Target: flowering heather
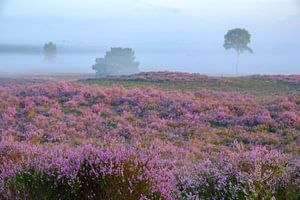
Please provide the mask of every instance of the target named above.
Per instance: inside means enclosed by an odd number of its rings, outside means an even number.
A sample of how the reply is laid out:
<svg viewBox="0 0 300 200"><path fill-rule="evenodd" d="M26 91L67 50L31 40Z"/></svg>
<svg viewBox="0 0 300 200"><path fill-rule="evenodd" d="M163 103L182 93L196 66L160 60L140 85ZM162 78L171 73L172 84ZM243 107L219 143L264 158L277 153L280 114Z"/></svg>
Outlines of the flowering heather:
<svg viewBox="0 0 300 200"><path fill-rule="evenodd" d="M299 133L299 118L300 106L297 94L286 97L278 97L270 100L262 101L254 96L233 92L220 92L205 90L190 92L163 91L151 88L144 89L116 87L104 87L93 85L70 83L48 83L29 86L15 85L0 87L0 115L1 119L0 123L1 137L6 140L10 138L19 141L30 141L36 143L52 143L71 142L97 138L97 140L114 137L124 139L128 142L148 137L166 137L170 141L192 139L214 143L218 142L225 145L227 143L236 139L249 143L258 144L268 143L277 147L281 146L285 150L293 150L288 146L296 146L300 143L296 140L287 144L281 143L285 140L283 132L290 131L297 137ZM265 133L263 138L256 136ZM228 135L221 134L224 132L231 133ZM251 140L251 134L255 137Z"/></svg>
<svg viewBox="0 0 300 200"><path fill-rule="evenodd" d="M5 149L11 148L23 156L13 159L5 152L0 152L4 158L1 168L0 180L1 182L1 192L2 198L11 199L94 199L171 199L171 194L172 188L169 181L170 177L160 171L159 163L156 159L154 155L147 154L143 154L136 150L123 148L118 147L112 150L108 147L104 150L88 145L78 148L55 148L49 149L42 147L18 144L11 146L7 145L0 148Z"/></svg>
<svg viewBox="0 0 300 200"><path fill-rule="evenodd" d="M220 79L197 73L192 73L176 72L163 71L159 72L142 72L138 74L129 75L125 76L110 76L105 78L105 79L110 80L123 80L139 81L160 82L191 82L214 81L219 83Z"/></svg>
<svg viewBox="0 0 300 200"><path fill-rule="evenodd" d="M297 193L294 193L292 197L288 190L292 190L296 187L298 187L299 182L294 181L291 186L289 174L286 173L287 169L287 164L288 158L281 153L275 150L268 150L263 147L256 147L251 150L247 151L240 149L236 152L227 154L223 152L219 154L215 160L205 159L198 164L194 165L192 170L183 168L178 175L177 180L178 187L180 187L181 195L188 199L208 199L212 197L216 199L271 199L272 197L278 199L295 198L299 197Z"/></svg>
<svg viewBox="0 0 300 200"><path fill-rule="evenodd" d="M255 75L254 77L262 79L267 79L281 82L294 85L300 85L300 75Z"/></svg>
<svg viewBox="0 0 300 200"><path fill-rule="evenodd" d="M299 199L300 183L299 179L300 125L300 97L297 91L287 94L257 96L252 93L233 91L229 92L205 89L183 90L163 90L151 87L146 88L114 86L110 87L71 82L55 82L47 81L46 83L18 84L0 84L0 198L6 199L152 199ZM187 82L191 82L204 80L223 81L223 79L212 78L194 74L162 73L145 73L147 81Z"/></svg>

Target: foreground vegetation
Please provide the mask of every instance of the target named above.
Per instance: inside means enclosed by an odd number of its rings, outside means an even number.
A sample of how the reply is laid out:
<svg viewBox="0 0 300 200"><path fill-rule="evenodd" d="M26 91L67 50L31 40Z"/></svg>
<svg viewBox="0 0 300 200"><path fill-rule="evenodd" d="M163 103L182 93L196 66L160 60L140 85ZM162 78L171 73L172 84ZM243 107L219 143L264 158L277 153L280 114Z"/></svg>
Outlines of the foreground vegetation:
<svg viewBox="0 0 300 200"><path fill-rule="evenodd" d="M7 199L233 199L300 199L300 165L299 161L300 145L300 95L299 76L261 76L230 78L217 78L194 74L161 72L163 73L143 73L138 75L81 81L81 83L63 82L55 83L51 81L22 83L3 82L0 86L0 129L1 133L0 158L0 199Z"/></svg>

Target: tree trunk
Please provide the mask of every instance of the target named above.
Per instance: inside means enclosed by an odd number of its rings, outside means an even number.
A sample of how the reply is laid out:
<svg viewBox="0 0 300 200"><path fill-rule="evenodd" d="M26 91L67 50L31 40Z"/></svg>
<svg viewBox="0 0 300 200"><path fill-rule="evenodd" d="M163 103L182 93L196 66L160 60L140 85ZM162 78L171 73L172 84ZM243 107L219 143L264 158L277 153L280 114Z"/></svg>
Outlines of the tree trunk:
<svg viewBox="0 0 300 200"><path fill-rule="evenodd" d="M236 64L236 75L238 75L238 71L239 61L240 53L241 52L237 51L237 55Z"/></svg>

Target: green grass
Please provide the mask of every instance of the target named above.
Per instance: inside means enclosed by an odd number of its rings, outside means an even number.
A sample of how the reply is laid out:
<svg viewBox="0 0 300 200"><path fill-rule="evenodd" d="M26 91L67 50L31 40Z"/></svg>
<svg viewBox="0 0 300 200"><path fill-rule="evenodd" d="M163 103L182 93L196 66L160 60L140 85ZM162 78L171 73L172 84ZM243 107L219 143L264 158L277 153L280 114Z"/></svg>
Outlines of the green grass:
<svg viewBox="0 0 300 200"><path fill-rule="evenodd" d="M158 82L140 81L128 80L130 81L120 80L109 80L99 79L81 80L80 82L91 84L98 84L103 86L107 86L120 85L129 88L135 87L142 88L153 87L161 89L170 90L197 90L206 89L218 91L235 92L245 92L260 96L281 94L282 95L287 94L296 93L300 92L300 85L294 85L277 81L272 80L262 79L251 77L223 77L219 79L222 81L206 81L182 82Z"/></svg>

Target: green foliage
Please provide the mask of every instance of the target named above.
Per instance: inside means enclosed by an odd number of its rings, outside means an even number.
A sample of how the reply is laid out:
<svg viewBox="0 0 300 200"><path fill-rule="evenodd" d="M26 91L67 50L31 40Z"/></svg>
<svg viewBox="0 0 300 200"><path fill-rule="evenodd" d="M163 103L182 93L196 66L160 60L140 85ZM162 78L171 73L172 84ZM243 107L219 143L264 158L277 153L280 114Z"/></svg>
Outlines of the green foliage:
<svg viewBox="0 0 300 200"><path fill-rule="evenodd" d="M154 199L159 199L160 195L159 193L152 193L151 184L148 180L143 179L129 184L127 180L134 176L136 176L138 172L132 170L133 163L128 163L125 165L124 176L112 175L98 175L100 176L91 175L90 170L92 170L88 163L82 165L75 182L69 180L64 178L60 179L57 177L59 176L57 172L52 170L50 173L45 171L39 171L33 168L26 172L20 173L8 180L6 182L5 188L11 192L11 197L15 196L21 199L38 200L51 200L55 199L74 200L94 200L92 199L102 200L106 199L117 200L122 199L131 200L140 199L141 194ZM128 188L133 188L131 193Z"/></svg>
<svg viewBox="0 0 300 200"><path fill-rule="evenodd" d="M28 173L24 173L18 174L12 179L7 181L5 187L12 192L11 196L19 197L21 199L39 200L62 199L72 199L71 187L67 184L62 181L58 184L54 177L49 176L42 172L37 171L34 169L29 169Z"/></svg>
<svg viewBox="0 0 300 200"><path fill-rule="evenodd" d="M104 58L98 58L96 59L96 63L97 64L93 65L93 69L96 71L97 75L103 76L112 75L124 75L133 74L138 72L139 63L135 61L134 51L130 48L124 48L118 47L120 48L111 48L111 50L107 52Z"/></svg>
<svg viewBox="0 0 300 200"><path fill-rule="evenodd" d="M179 83L167 82L153 82L155 83L144 81L120 80L92 79L86 80L79 81L81 82L92 84L98 84L104 86L112 86L119 85L128 88L134 88L136 87L144 89L150 87L155 87L160 89L169 90L174 90L183 91L190 90L190 91L202 89L207 89L216 91L237 92L246 92L260 97L264 97L270 95L274 95L279 94L281 95L290 94L297 91L300 91L300 85L291 85L281 82L271 81L249 77L223 77L224 82L221 84L217 82L213 83L207 81L199 82L194 81L194 82Z"/></svg>
<svg viewBox="0 0 300 200"><path fill-rule="evenodd" d="M77 116L82 114L82 113L79 109L73 108L65 108L63 109L64 113L68 114L72 114L77 115Z"/></svg>
<svg viewBox="0 0 300 200"><path fill-rule="evenodd" d="M229 30L225 36L225 42L223 46L226 50L228 49L232 49L232 48L238 52L238 53L242 53L245 51L252 53L253 51L250 47L246 46L250 43L251 39L251 36L247 30L245 29L236 28L236 29Z"/></svg>

